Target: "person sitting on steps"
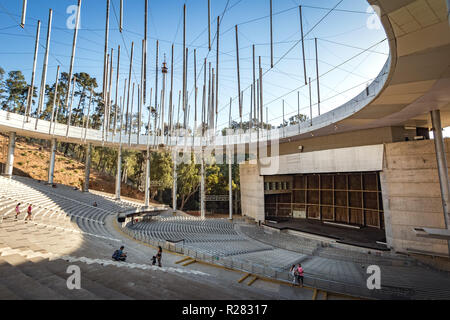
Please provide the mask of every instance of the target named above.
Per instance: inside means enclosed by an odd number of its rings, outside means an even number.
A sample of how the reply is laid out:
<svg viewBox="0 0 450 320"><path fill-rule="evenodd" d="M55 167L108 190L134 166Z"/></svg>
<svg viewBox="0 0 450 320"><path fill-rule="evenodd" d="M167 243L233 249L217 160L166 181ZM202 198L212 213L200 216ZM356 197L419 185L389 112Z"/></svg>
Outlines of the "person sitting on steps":
<svg viewBox="0 0 450 320"><path fill-rule="evenodd" d="M127 257L126 253L123 252L124 246L121 246L120 249L115 251L112 257L112 259L116 261L120 261L125 262Z"/></svg>

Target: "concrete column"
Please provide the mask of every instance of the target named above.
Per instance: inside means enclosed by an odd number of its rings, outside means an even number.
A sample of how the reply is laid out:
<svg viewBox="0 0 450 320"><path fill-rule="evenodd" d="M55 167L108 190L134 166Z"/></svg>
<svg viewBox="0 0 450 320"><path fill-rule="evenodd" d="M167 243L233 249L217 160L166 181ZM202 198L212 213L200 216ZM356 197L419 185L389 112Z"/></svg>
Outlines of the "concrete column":
<svg viewBox="0 0 450 320"><path fill-rule="evenodd" d="M91 160L91 156L92 144L90 143L88 143L86 147L86 151L85 170L85 177L83 189L84 192L88 192L89 190L89 182L90 172Z"/></svg>
<svg viewBox="0 0 450 320"><path fill-rule="evenodd" d="M122 147L120 144L118 151L117 167L116 182L116 200L120 200L121 194L121 175L122 157Z"/></svg>
<svg viewBox="0 0 450 320"><path fill-rule="evenodd" d="M7 161L5 167L4 175L7 176L11 177L13 173L14 161L15 142L16 138L16 133L14 132L10 132L9 137L9 144L8 148Z"/></svg>
<svg viewBox="0 0 450 320"><path fill-rule="evenodd" d="M450 224L449 211L449 192L450 188L448 175L448 171L444 141L442 133L441 119L439 110L432 110L431 113L431 117L433 129L435 146L437 162L440 185L442 201L445 223L446 230L448 229ZM450 252L450 240L449 242L449 254Z"/></svg>
<svg viewBox="0 0 450 320"><path fill-rule="evenodd" d="M231 157L229 160L229 220L232 220L233 218L233 200L232 181L232 168Z"/></svg>
<svg viewBox="0 0 450 320"><path fill-rule="evenodd" d="M177 151L174 151L173 156L173 196L172 194L173 200L173 213L176 213L177 209L177 170L176 172L177 166Z"/></svg>
<svg viewBox="0 0 450 320"><path fill-rule="evenodd" d="M206 214L205 207L205 183L204 164L204 153L202 149L201 166L201 180L200 193L201 191L200 198L200 205L201 217L204 218L205 218Z"/></svg>
<svg viewBox="0 0 450 320"><path fill-rule="evenodd" d="M48 184L53 185L54 174L55 162L55 158L57 141L54 137L53 139L51 139L50 158L50 160L48 172Z"/></svg>
<svg viewBox="0 0 450 320"><path fill-rule="evenodd" d="M150 156L150 151L147 147L146 160L145 187L145 202L144 206L147 207L149 207L150 197Z"/></svg>

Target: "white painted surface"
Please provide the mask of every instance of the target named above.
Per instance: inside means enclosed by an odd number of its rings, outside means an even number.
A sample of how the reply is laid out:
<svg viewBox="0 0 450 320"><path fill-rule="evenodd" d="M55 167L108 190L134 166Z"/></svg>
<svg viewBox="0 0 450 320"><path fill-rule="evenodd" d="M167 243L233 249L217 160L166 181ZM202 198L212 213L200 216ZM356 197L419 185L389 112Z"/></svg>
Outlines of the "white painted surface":
<svg viewBox="0 0 450 320"><path fill-rule="evenodd" d="M383 170L383 145L370 145L372 146L352 147L348 148L334 149L304 153L300 153L275 157L270 158L271 166L265 167L261 166L260 174L264 176L271 175L314 173L321 173L356 172L379 171Z"/></svg>

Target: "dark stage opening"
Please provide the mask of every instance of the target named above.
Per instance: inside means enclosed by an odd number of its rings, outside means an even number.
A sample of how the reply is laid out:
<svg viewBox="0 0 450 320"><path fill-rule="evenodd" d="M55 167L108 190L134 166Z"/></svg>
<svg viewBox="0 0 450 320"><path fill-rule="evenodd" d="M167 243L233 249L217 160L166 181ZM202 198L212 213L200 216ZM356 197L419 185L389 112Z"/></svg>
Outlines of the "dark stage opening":
<svg viewBox="0 0 450 320"><path fill-rule="evenodd" d="M359 173L315 174L305 174L264 177L265 201L265 215L266 221L277 221L281 223L289 223L283 225L291 229L318 234L346 241L354 242L355 244L385 242L383 205L382 200L379 172L357 172Z"/></svg>

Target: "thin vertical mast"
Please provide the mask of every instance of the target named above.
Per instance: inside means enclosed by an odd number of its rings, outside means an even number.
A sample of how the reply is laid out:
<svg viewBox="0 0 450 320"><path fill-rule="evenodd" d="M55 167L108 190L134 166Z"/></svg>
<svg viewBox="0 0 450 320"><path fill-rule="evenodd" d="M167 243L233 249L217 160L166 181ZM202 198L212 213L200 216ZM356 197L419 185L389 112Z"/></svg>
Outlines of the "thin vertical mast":
<svg viewBox="0 0 450 320"><path fill-rule="evenodd" d="M126 111L125 131L125 134L127 134L128 130L128 117L129 113L130 97L131 84L132 70L133 65L134 47L134 42L132 42L131 50L130 63L129 69L128 88L127 96Z"/></svg>
<svg viewBox="0 0 450 320"><path fill-rule="evenodd" d="M118 47L117 70L116 81L115 105L115 109L114 107L115 112L114 119L114 124L113 135L117 134L116 133L118 117L118 114L120 111L118 103L118 92L119 86L120 66L120 44Z"/></svg>
<svg viewBox="0 0 450 320"><path fill-rule="evenodd" d="M69 89L71 84L73 73L73 69L76 51L76 45L78 34L80 17L82 0L78 0L78 5L74 32L72 50L70 66L70 69L68 77L68 87ZM67 126L66 137L68 137L71 122L72 108L68 106L69 96L69 90L67 91L66 100L66 104L68 111L69 116L68 117Z"/></svg>
<svg viewBox="0 0 450 320"><path fill-rule="evenodd" d="M54 126L55 112L56 100L58 95L58 91L59 79L60 66L58 64L57 70L55 84L55 90L53 99L53 103L51 117L49 130L49 134L51 134L51 132L52 122Z"/></svg>
<svg viewBox="0 0 450 320"><path fill-rule="evenodd" d="M107 95L107 80L108 82L107 75L108 72L107 67L108 62L107 59L108 50L109 32L109 22L110 4L110 0L106 0L106 17L105 36L104 57L103 81L103 86L102 97L106 107L107 101L106 103Z"/></svg>
<svg viewBox="0 0 450 320"><path fill-rule="evenodd" d="M303 23L302 10L302 6L299 6L300 22L301 32L302 48L302 52L304 71L304 75L305 85L309 84L308 83L306 65L305 51L304 38Z"/></svg>
<svg viewBox="0 0 450 320"><path fill-rule="evenodd" d="M27 0L23 0L22 14L21 21L20 27L24 28L26 20L27 4Z"/></svg>
<svg viewBox="0 0 450 320"><path fill-rule="evenodd" d="M242 104L241 99L241 95L240 76L240 72L239 53L239 48L238 31L238 27L239 26L235 25L235 29L236 47L236 54L237 70L237 74L238 90L238 94L239 108L241 108Z"/></svg>
<svg viewBox="0 0 450 320"><path fill-rule="evenodd" d="M35 129L37 129L38 120L42 111L43 103L44 103L45 91L47 74L48 66L48 59L50 47L51 32L52 26L52 20L53 12L50 8L49 13L48 25L47 34L46 47L42 74L40 91L38 104L38 108L37 112L36 119Z"/></svg>
<svg viewBox="0 0 450 320"><path fill-rule="evenodd" d="M270 33L271 51L271 68L273 68L274 64L274 58L273 37L273 13L272 8L273 8L272 4L272 0L270 0Z"/></svg>
<svg viewBox="0 0 450 320"><path fill-rule="evenodd" d="M26 116L26 120L28 123L28 118L31 112L31 108L34 91L35 77L36 73L37 59L39 44L40 30L41 24L40 19L37 24L36 38L35 43L35 47L34 58L32 75L31 84L31 88L30 93L28 96Z"/></svg>
<svg viewBox="0 0 450 320"><path fill-rule="evenodd" d="M120 23L119 30L121 34L123 31L123 0L120 0ZM124 98L125 100L125 97Z"/></svg>
<svg viewBox="0 0 450 320"><path fill-rule="evenodd" d="M315 38L315 43L316 61L317 85L318 103L318 115L320 115L320 101L321 103L320 94L320 81L319 70L318 53L318 45L317 38Z"/></svg>
<svg viewBox="0 0 450 320"><path fill-rule="evenodd" d="M220 18L218 15L217 20L217 44L216 63L216 95L215 100L216 114L216 124L218 120L218 114L219 94L219 51L220 27Z"/></svg>

